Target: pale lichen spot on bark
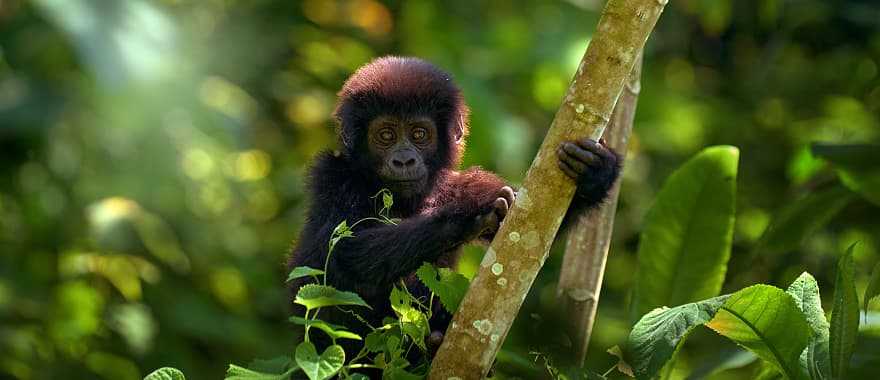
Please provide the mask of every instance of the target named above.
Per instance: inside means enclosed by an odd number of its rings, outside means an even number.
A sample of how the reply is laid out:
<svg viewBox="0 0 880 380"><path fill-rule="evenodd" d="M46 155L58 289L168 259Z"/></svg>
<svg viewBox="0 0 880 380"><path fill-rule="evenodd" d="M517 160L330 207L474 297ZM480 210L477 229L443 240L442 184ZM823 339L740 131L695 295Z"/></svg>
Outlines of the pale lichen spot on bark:
<svg viewBox="0 0 880 380"><path fill-rule="evenodd" d="M497 276L501 275L501 273L503 273L504 268L503 264L497 262L491 266L491 272Z"/></svg>
<svg viewBox="0 0 880 380"><path fill-rule="evenodd" d="M507 279L503 277L500 277L496 282L500 287L505 288L507 284Z"/></svg>
<svg viewBox="0 0 880 380"><path fill-rule="evenodd" d="M584 112L585 107L584 104L577 104L575 107L575 109L576 113L580 114Z"/></svg>
<svg viewBox="0 0 880 380"><path fill-rule="evenodd" d="M535 248L539 246L541 242L540 241L540 237L536 231L533 230L526 233L522 238L523 243L526 249L530 250Z"/></svg>
<svg viewBox="0 0 880 380"><path fill-rule="evenodd" d="M512 269L513 267L513 270L516 270L519 266L521 264L519 260L511 260L509 264Z"/></svg>
<svg viewBox="0 0 880 380"><path fill-rule="evenodd" d="M448 377L447 380L463 380L462 378L455 376L451 377Z"/></svg>
<svg viewBox="0 0 880 380"><path fill-rule="evenodd" d="M509 232L508 239L515 243L519 241L520 239L520 234L516 231L514 231L510 233Z"/></svg>
<svg viewBox="0 0 880 380"><path fill-rule="evenodd" d="M496 261L496 254L494 249L490 247L486 252L483 259L481 263L481 267L488 267L495 263Z"/></svg>
<svg viewBox="0 0 880 380"><path fill-rule="evenodd" d="M490 337L491 342L496 343L497 343L500 338L500 335L498 334L492 334Z"/></svg>
<svg viewBox="0 0 880 380"><path fill-rule="evenodd" d="M527 288L530 284L530 275L524 271L519 274L519 280L522 286Z"/></svg>
<svg viewBox="0 0 880 380"><path fill-rule="evenodd" d="M477 331L484 335L488 335L491 331L493 326L492 322L486 319L482 319L484 320L477 320L473 322L473 326L477 329Z"/></svg>

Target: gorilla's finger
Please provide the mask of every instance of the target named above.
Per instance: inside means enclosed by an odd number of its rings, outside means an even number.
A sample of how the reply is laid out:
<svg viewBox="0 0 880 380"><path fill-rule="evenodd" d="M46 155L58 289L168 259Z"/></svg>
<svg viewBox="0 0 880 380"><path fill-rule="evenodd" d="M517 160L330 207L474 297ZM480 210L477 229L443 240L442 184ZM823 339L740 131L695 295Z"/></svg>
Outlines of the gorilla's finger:
<svg viewBox="0 0 880 380"><path fill-rule="evenodd" d="M498 217L494 209L490 213L486 214L481 217L482 226L481 230L481 234L486 233L495 233L498 227L499 221Z"/></svg>
<svg viewBox="0 0 880 380"><path fill-rule="evenodd" d="M579 174L585 172L589 163L583 160L584 156L576 156L567 152L568 151L564 151L560 156L560 160L566 163L572 169ZM592 155L591 153L581 150L584 153Z"/></svg>
<svg viewBox="0 0 880 380"><path fill-rule="evenodd" d="M505 217L509 209L508 201L504 198L499 197L495 200L494 205L495 211L498 216L502 219Z"/></svg>
<svg viewBox="0 0 880 380"><path fill-rule="evenodd" d="M507 200L509 206L512 206L515 200L516 196L515 192L512 188L508 186L503 186L505 187L502 187L500 192L500 196Z"/></svg>
<svg viewBox="0 0 880 380"><path fill-rule="evenodd" d="M569 155L572 156L579 161L587 165L593 166L599 163L599 157L587 149L582 148L576 144L572 143L563 143L563 151ZM574 169L578 169L577 167L573 166Z"/></svg>
<svg viewBox="0 0 880 380"><path fill-rule="evenodd" d="M604 139L600 139L600 142L598 143L593 140L587 139L578 142L578 145L589 151L595 155L601 157L602 161L606 161L611 160L613 162L617 160L617 156L608 148ZM594 165L600 163L598 159L595 163L589 163L590 165Z"/></svg>
<svg viewBox="0 0 880 380"><path fill-rule="evenodd" d="M579 175L572 169L568 166L568 164L561 160L557 162L559 167L566 175L575 180L578 179Z"/></svg>
<svg viewBox="0 0 880 380"><path fill-rule="evenodd" d="M441 331L435 330L428 336L426 340L429 347L435 348L439 347L442 343L444 339L444 335Z"/></svg>
<svg viewBox="0 0 880 380"><path fill-rule="evenodd" d="M594 152L602 146L597 142L596 141L589 138L585 138L583 139L574 141L582 148L593 152Z"/></svg>

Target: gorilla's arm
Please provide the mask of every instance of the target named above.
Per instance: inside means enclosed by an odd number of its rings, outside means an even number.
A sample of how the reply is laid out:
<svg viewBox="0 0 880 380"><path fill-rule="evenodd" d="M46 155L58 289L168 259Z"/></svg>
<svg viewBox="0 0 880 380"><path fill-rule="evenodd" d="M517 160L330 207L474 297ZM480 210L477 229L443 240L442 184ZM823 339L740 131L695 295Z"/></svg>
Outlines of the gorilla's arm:
<svg viewBox="0 0 880 380"><path fill-rule="evenodd" d="M490 204L473 210L463 210L451 207L444 208L430 214L416 216L402 220L396 225L386 225L374 223L365 228L355 228L354 237L340 240L333 252L333 259L346 274L355 276L361 281L373 284L390 284L413 272L424 262L434 262L444 253L455 250L478 234L481 230L498 221L494 219L494 206Z"/></svg>

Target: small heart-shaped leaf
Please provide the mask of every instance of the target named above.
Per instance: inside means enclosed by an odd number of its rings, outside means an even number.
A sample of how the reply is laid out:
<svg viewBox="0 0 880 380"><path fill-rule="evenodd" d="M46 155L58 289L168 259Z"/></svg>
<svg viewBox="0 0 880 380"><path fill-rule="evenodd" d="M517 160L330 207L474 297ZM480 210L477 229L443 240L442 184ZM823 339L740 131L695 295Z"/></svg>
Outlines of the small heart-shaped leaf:
<svg viewBox="0 0 880 380"><path fill-rule="evenodd" d="M333 345L329 347L319 356L315 346L310 342L303 342L296 348L295 357L296 362L309 378L311 380L322 380L330 378L338 372L343 366L345 359L345 353L342 347L338 345Z"/></svg>

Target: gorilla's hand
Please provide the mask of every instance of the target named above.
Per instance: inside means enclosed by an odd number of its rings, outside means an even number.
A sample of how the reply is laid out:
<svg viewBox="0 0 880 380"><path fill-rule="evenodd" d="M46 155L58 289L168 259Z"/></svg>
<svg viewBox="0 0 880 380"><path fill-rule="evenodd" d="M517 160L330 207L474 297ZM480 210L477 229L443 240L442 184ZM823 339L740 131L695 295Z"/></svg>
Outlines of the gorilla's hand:
<svg viewBox="0 0 880 380"><path fill-rule="evenodd" d="M482 212L477 216L475 226L474 237L491 241L507 214L515 199L515 194L512 188L508 186L504 186L499 189L490 205L481 207Z"/></svg>

